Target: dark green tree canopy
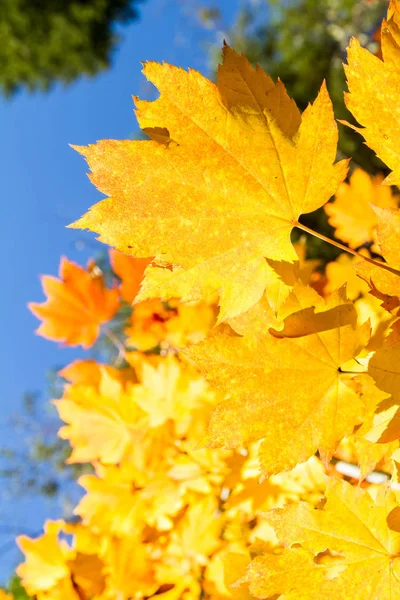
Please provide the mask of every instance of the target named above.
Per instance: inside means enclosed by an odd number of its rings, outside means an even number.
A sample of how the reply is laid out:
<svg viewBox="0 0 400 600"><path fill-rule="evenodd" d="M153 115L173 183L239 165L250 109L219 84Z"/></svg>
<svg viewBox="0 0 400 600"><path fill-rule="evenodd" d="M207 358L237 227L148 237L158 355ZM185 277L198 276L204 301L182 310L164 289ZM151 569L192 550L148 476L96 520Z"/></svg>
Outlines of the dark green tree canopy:
<svg viewBox="0 0 400 600"><path fill-rule="evenodd" d="M130 21L138 17L137 4L143 0L0 0L0 89L3 94L10 95L24 88L31 90L46 90L55 81L71 82L81 75L94 75L109 66L112 52L119 38L115 33L115 23Z"/></svg>

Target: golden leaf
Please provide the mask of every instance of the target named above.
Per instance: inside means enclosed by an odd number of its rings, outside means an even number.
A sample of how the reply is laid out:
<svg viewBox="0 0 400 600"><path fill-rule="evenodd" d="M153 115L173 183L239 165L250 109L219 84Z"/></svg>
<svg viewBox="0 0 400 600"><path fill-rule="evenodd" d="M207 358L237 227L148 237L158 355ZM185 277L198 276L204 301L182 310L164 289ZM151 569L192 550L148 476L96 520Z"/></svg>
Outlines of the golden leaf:
<svg viewBox="0 0 400 600"><path fill-rule="evenodd" d="M342 315L342 307L339 303L335 329L332 320L334 312L326 311L331 314L324 331L318 327L318 322L324 323L324 312L315 314L316 333L292 338L276 338L266 331L255 332L239 337L224 335L216 336L188 349L187 354L198 364L212 384L229 394L231 398L217 407L211 418L207 443L213 447L236 447L264 438L259 455L262 473L269 474L292 469L297 463L306 461L318 448L325 464L329 461L340 439L352 432L355 425L361 422L363 411L362 402L351 386L351 374L340 371L367 343L369 335L369 324L355 330L354 323L340 326L340 319L348 320L348 314ZM313 323L311 315L307 313L308 329Z"/></svg>
<svg viewBox="0 0 400 600"><path fill-rule="evenodd" d="M281 594L288 600L347 600L351 598L389 600L400 597L400 535L388 528L387 517L397 505L392 495L382 492L375 502L367 492L341 481L331 481L326 494L326 505L317 510L305 502L272 511L265 515L268 522L273 525L279 540L285 547L280 553L264 555L255 559L248 568L247 573L240 581L250 583L250 592L259 599Z"/></svg>
<svg viewBox="0 0 400 600"><path fill-rule="evenodd" d="M280 81L275 86L260 68L254 70L245 58L226 46L224 50L224 61L218 71L218 84L214 85L195 71L187 71L165 64L146 63L144 70L146 77L158 87L161 96L154 102L136 101L140 127L165 127L176 144L167 144L154 141L106 141L78 150L88 158L93 183L109 197L91 208L73 227L88 228L99 234L99 239L126 254L140 257L155 256L154 263L148 267L137 301L153 298L180 298L185 301L205 299L218 292L220 300L219 322L241 313L258 301L269 282L276 282L277 276L264 258L292 262L297 258L290 241L290 233L301 213L311 212L326 203L346 175L347 161L334 164L337 141L337 130L328 93L324 84L316 101L305 110L300 121L298 111L288 98Z"/></svg>

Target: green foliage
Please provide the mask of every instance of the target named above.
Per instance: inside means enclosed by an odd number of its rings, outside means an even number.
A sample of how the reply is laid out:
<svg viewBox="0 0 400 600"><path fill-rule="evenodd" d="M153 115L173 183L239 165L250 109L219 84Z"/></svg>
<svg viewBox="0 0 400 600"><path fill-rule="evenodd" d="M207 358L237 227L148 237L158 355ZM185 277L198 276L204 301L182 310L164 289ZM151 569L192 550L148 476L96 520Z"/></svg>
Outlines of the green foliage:
<svg viewBox="0 0 400 600"><path fill-rule="evenodd" d="M13 575L7 587L7 591L12 594L15 600L32 600L25 590L21 584L21 581L19 577L15 575Z"/></svg>
<svg viewBox="0 0 400 600"><path fill-rule="evenodd" d="M14 596L14 600L32 600L31 596L26 593L25 588L23 588L21 584L21 579L17 575L13 575L10 580L7 586L7 590L5 590Z"/></svg>
<svg viewBox="0 0 400 600"><path fill-rule="evenodd" d="M57 432L60 426L60 422L53 405L49 403L49 399L59 398L61 394L61 387L65 382L57 373L58 369L49 370L46 390L44 396L34 393L25 393L23 399L23 409L12 416L8 425L12 428L19 440L18 446L0 446L0 480L11 497L22 497L26 495L36 495L56 499L63 513L68 515L70 508L77 493L75 482L79 475L92 471L90 465L74 464L70 465L65 463L71 453L71 449L68 443L57 436Z"/></svg>
<svg viewBox="0 0 400 600"><path fill-rule="evenodd" d="M45 90L57 80L69 83L81 75L94 75L109 66L111 54L118 40L114 30L115 23L129 21L138 17L135 5L142 0L2 0L0 5L0 90L7 95L12 94L23 88Z"/></svg>

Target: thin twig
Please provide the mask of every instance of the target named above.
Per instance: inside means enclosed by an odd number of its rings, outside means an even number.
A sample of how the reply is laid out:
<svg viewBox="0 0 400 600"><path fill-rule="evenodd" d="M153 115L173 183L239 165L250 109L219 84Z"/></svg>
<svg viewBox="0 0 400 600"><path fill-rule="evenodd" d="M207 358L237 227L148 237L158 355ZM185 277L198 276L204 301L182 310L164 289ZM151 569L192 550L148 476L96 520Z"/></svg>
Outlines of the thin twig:
<svg viewBox="0 0 400 600"><path fill-rule="evenodd" d="M126 359L126 350L124 345L118 338L110 329L103 325L102 330L103 332L114 345L117 349L119 353L117 359L116 363L117 362L122 358Z"/></svg>
<svg viewBox="0 0 400 600"><path fill-rule="evenodd" d="M400 276L400 271L393 268L388 265L388 264L380 262L369 257L363 255L359 252L348 247L317 232L298 222L294 226L309 234L338 248L344 251L362 259L380 268L387 270L395 275Z"/></svg>

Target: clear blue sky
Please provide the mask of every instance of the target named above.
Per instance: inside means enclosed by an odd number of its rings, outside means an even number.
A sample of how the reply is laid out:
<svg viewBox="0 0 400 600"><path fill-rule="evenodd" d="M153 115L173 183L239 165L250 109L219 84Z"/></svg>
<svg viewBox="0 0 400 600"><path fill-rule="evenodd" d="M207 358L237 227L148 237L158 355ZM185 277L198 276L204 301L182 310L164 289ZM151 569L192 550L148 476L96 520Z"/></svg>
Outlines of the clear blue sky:
<svg viewBox="0 0 400 600"><path fill-rule="evenodd" d="M44 389L46 381L46 371L52 366L66 364L77 357L77 350L59 349L55 344L33 335L38 323L26 308L27 302L44 300L38 277L41 273L56 274L61 254L83 264L89 255L99 249L93 237L64 227L75 220L101 197L86 177L86 163L69 147L69 143L84 145L106 138L125 139L137 131L131 96L135 94L145 98L151 92L142 75L140 61L151 60L169 62L186 68L190 66L207 74L208 62L205 44L215 40L215 32L208 32L197 24L193 14L194 0L147 0L140 9L141 19L122 29L123 41L115 54L111 70L91 80L83 79L68 88L58 86L49 94L21 94L10 101L0 100L1 137L0 141L3 220L3 292L1 296L2 333L0 425L1 446L18 443L15 432L8 425L10 415L21 408L21 399L24 392ZM18 560L18 554L11 543L9 551L2 550L13 538L2 533L1 524L15 527L17 531L39 531L45 517L58 517L58 506L41 498L27 498L12 502L4 488L0 496L0 583L4 583ZM219 0L202 4L218 5L223 13L225 23L231 24L241 0ZM76 244L85 239L86 250L79 251Z"/></svg>

